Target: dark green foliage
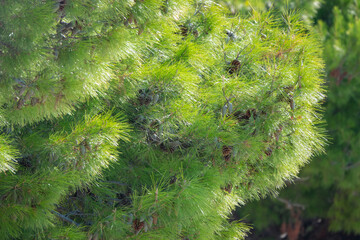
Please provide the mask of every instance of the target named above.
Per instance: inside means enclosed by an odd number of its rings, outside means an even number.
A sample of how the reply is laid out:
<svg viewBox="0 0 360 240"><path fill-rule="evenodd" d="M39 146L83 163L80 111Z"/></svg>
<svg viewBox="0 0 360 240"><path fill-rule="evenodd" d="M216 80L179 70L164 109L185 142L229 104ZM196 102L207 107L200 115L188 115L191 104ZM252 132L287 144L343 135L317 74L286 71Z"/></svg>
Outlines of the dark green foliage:
<svg viewBox="0 0 360 240"><path fill-rule="evenodd" d="M1 68L0 93L2 134L0 145L9 153L1 158L0 219L0 235L7 239L243 239L249 228L244 223L227 220L237 205L273 193L284 185L285 180L293 179L304 164L315 154L323 150L324 141L318 112L319 104L324 99L322 83L323 68L318 41L295 15L286 14L280 19L256 12L249 18L229 17L226 8L210 1L55 1L50 0L38 2L6 1L0 13L1 33ZM17 172L10 173L15 158L17 162Z"/></svg>
<svg viewBox="0 0 360 240"><path fill-rule="evenodd" d="M319 31L324 37L324 56L326 60L329 85L329 92L326 115L333 144L329 149L326 157L314 163L317 169L323 169L320 174L314 172L317 176L321 176L321 182L324 188L334 192L334 197L327 215L332 220L331 229L336 231L343 230L350 232L360 233L360 205L358 201L358 190L360 186L360 172L358 167L360 162L359 158L360 154L359 148L360 140L358 121L360 114L359 107L360 87L359 68L360 60L359 58L360 22L358 18L360 11L360 6L358 1L349 2L348 4L340 4L333 9L333 24L328 29L324 23L319 22Z"/></svg>

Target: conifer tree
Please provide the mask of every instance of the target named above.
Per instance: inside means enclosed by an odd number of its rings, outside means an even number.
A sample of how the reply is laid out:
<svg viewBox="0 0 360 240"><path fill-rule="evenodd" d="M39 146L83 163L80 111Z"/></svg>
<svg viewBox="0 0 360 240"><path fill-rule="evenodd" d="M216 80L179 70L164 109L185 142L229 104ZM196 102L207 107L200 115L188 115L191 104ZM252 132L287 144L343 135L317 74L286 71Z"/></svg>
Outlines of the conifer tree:
<svg viewBox="0 0 360 240"><path fill-rule="evenodd" d="M243 239L248 228L244 223L229 220L230 212L239 204L274 192L284 185L285 180L294 178L302 166L315 154L321 151L324 140L318 112L319 105L324 97L322 77L323 71L319 42L296 15L285 15L281 18L255 12L250 18L230 17L225 7L210 1L185 1L57 0L37 1L9 0L1 2L0 15L1 32L0 37L1 70L0 93L1 147L0 164L0 234L5 239Z"/></svg>

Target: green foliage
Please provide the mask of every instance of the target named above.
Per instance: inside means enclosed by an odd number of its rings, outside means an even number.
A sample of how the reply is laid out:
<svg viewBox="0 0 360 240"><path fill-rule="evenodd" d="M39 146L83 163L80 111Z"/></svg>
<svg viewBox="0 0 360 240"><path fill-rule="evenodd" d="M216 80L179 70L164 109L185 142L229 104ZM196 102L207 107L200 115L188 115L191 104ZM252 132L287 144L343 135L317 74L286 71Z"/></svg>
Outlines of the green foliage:
<svg viewBox="0 0 360 240"><path fill-rule="evenodd" d="M44 171L32 174L28 173L12 175L1 175L1 190L2 199L0 208L2 213L0 217L1 227L1 233L4 238L21 236L22 231L39 230L52 226L52 222L53 216L49 213L55 207L54 205L59 201L61 197L73 183L74 179L76 179L76 175L69 173L54 170L52 171Z"/></svg>
<svg viewBox="0 0 360 240"><path fill-rule="evenodd" d="M128 140L127 135L128 128L126 124L121 124L117 122L108 114L101 116L98 115L91 118L85 116L85 122L77 124L70 133L66 134L57 132L49 136L48 143L44 144L43 153L49 161L51 165L58 167L65 171L72 170L76 170L83 176L96 176L101 172L101 168L109 167L110 163L116 161L116 152L117 142L119 139ZM42 163L40 167L46 167Z"/></svg>
<svg viewBox="0 0 360 240"><path fill-rule="evenodd" d="M109 82L112 76L111 62L134 55L135 50L142 41L142 37L137 37L139 29L128 28L124 26L123 21L129 14L136 21L146 21L151 18L155 18L158 13L153 11L152 7L155 3L148 1L134 5L129 2L121 1L110 9L112 1L106 2L89 1L83 4L79 1L62 2L50 1L33 2L12 1L2 3L8 7L2 9L0 15L1 27L1 46L2 58L0 62L1 70L1 102L4 118L10 123L22 125L71 113L75 108L76 103L85 101L89 97L96 97L109 87ZM138 10L146 8L146 14ZM7 19L16 19L11 22Z"/></svg>
<svg viewBox="0 0 360 240"><path fill-rule="evenodd" d="M49 1L35 3L15 1L4 2L8 7L1 10L0 21L4 27L1 31L1 111L6 138L12 139L19 150L17 172L13 174L1 174L0 233L6 239L125 239L243 239L249 229L244 223L228 220L236 205L274 193L288 180L293 179L304 164L313 156L323 150L324 138L318 111L324 96L322 76L324 67L319 42L297 15L285 14L280 18L255 12L249 18L231 17L225 7L210 1ZM33 27L27 23L43 16Z"/></svg>

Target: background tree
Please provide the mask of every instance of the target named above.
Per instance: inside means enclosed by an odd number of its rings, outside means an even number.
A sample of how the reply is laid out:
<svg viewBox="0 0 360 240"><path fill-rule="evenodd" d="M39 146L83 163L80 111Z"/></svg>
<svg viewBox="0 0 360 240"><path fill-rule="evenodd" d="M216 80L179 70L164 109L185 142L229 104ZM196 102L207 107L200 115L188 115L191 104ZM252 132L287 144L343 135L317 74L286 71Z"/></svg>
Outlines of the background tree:
<svg viewBox="0 0 360 240"><path fill-rule="evenodd" d="M1 2L0 73L1 139L0 208L0 235L8 239L242 239L249 227L239 221L229 221L229 216L237 204L272 193L284 185L285 180L293 179L304 164L316 153L322 150L323 138L318 112L319 104L324 98L321 80L323 65L317 40L295 15L285 15L280 20L268 14L254 14L249 18L229 17L225 8L210 1L69 1L11 1Z"/></svg>
<svg viewBox="0 0 360 240"><path fill-rule="evenodd" d="M359 167L360 163L359 156L359 130L358 126L359 112L359 72L358 68L360 60L358 56L360 27L359 16L360 6L358 1L340 1L325 1L317 13L313 15L315 29L319 34L324 46L323 55L326 62L326 69L328 96L326 100L325 111L325 116L329 130L330 142L325 155L318 157L304 168L295 184L283 190L278 198L250 204L240 211L239 215L249 215L248 219L254 222L254 229L264 229L270 225L293 221L294 217L288 209L291 203L301 214L301 220L305 229L302 233L298 232L303 237L311 238L307 233L306 224L311 227L317 224L312 219L322 218L324 222L329 222L329 230L334 231L344 231L348 233L360 234L360 207L358 202L359 176ZM296 6L301 9L302 4ZM296 5L296 1L289 1L292 2Z"/></svg>

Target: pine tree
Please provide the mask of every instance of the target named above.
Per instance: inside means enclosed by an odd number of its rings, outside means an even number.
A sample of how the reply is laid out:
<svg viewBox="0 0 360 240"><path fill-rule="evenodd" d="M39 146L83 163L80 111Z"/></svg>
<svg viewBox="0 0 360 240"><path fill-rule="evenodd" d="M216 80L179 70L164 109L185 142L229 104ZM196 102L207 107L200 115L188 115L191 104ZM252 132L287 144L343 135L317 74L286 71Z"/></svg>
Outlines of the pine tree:
<svg viewBox="0 0 360 240"><path fill-rule="evenodd" d="M255 12L250 18L230 17L225 7L210 1L165 1L55 0L39 1L10 0L1 2L0 15L1 32L0 45L1 64L0 99L1 106L0 165L0 234L5 239L242 239L249 228L243 222L229 220L230 214L238 204L273 193L284 185L285 180L294 178L300 169L310 158L323 149L324 137L318 110L324 95L322 76L324 66L320 56L319 42L296 15L285 15L281 18Z"/></svg>
<svg viewBox="0 0 360 240"><path fill-rule="evenodd" d="M304 219L323 218L330 221L329 230L334 231L343 231L349 233L360 234L360 207L358 190L360 186L359 176L360 154L358 147L360 138L358 125L360 88L359 83L359 61L360 23L359 19L360 9L359 1L336 0L338 1L326 1L319 10L316 16L316 23L315 27L320 36L324 46L323 54L326 64L327 87L328 91L325 108L325 117L329 131L330 144L326 150L327 154L318 157L305 167L300 175L300 179L294 185L283 190L278 198L249 205L242 209L240 215L248 215L254 224L255 228L263 229L271 224L289 221L289 211L284 209L286 205L278 199L285 199L296 205L306 207L301 210ZM263 216L272 216L267 219Z"/></svg>

